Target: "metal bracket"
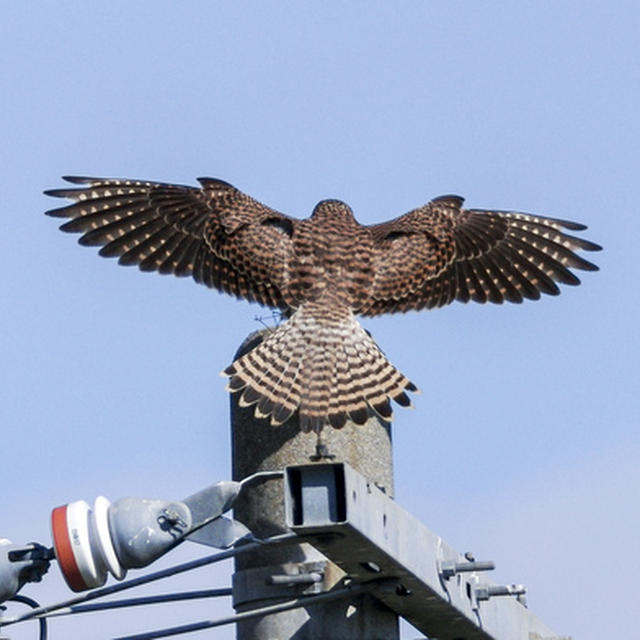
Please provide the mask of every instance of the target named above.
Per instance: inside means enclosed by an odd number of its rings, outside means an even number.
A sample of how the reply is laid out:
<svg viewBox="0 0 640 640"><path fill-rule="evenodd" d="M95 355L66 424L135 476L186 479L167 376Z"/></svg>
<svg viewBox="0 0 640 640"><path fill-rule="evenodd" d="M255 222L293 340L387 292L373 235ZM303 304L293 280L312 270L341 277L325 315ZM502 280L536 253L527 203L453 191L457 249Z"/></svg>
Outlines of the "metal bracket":
<svg viewBox="0 0 640 640"><path fill-rule="evenodd" d="M220 481L182 500L182 501L189 509L192 521L191 527L191 531L204 526L230 509L231 509L242 487L242 483L230 481Z"/></svg>
<svg viewBox="0 0 640 640"><path fill-rule="evenodd" d="M285 513L287 525L298 534L305 535L311 544L354 579L361 583L388 578L387 588L374 588L372 594L426 635L444 640L529 640L535 633L544 638L558 637L514 598L482 598L476 572L493 568L493 563L468 561L360 474L345 463L331 463L287 467L285 475ZM483 587L497 595L498 586L487 582Z"/></svg>
<svg viewBox="0 0 640 640"><path fill-rule="evenodd" d="M186 540L220 549L227 549L234 545L242 539L248 539L253 537L251 531L243 524L233 519L223 516L219 517L191 533L186 536Z"/></svg>

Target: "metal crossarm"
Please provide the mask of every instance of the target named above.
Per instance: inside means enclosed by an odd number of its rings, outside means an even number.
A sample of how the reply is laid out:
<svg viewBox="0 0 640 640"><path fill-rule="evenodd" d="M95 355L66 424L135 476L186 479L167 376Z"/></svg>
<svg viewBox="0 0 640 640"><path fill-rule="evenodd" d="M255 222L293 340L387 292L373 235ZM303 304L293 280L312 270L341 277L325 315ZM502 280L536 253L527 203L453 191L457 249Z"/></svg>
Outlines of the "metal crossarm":
<svg viewBox="0 0 640 640"><path fill-rule="evenodd" d="M522 640L540 639L555 640L561 639L530 612L520 599L525 589L516 585L505 587L488 582L480 572L493 568L493 563L470 561L450 547L439 537L346 463L333 463L287 467L285 479L285 503L287 523L296 533L305 535L314 546L359 583L386 578L391 579L372 592L376 597L426 635L441 640Z"/></svg>

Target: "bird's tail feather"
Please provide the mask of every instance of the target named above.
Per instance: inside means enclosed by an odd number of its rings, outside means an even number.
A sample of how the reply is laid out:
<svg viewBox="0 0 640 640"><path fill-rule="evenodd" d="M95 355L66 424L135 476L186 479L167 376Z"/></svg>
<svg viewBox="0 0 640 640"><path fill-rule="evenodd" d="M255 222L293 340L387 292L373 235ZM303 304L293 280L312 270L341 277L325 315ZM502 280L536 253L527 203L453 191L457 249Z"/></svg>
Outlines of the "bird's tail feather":
<svg viewBox="0 0 640 640"><path fill-rule="evenodd" d="M282 424L299 409L300 426L303 431L319 431L327 424L339 429L349 420L362 425L372 413L387 421L391 420L392 412L389 400L393 399L403 406L411 405L406 391L417 391L416 387L391 364L348 309L337 310L334 306L329 313L326 306L310 304L301 306L289 320L269 333L262 343L230 365L223 373L231 378L227 388L232 392L241 392L240 406L255 405L255 416L261 418L269 417L273 425Z"/></svg>

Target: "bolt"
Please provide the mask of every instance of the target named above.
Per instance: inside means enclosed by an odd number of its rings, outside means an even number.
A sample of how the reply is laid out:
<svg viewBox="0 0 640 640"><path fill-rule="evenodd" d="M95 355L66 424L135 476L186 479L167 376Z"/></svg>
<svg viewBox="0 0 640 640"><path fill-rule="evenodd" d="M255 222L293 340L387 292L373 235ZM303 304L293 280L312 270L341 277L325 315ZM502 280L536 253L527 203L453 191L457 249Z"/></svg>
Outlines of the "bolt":
<svg viewBox="0 0 640 640"><path fill-rule="evenodd" d="M175 529L175 534L182 534L187 528L187 523L182 520L177 512L167 509L163 509L157 519L158 523L163 530L171 532Z"/></svg>
<svg viewBox="0 0 640 640"><path fill-rule="evenodd" d="M477 601L487 600L492 597L497 596L511 595L512 596L523 596L526 592L526 588L522 585L480 585L475 588L475 597Z"/></svg>
<svg viewBox="0 0 640 640"><path fill-rule="evenodd" d="M441 562L439 570L441 577L446 580L452 577L458 573L469 572L492 570L495 569L495 565L493 561L481 561L455 562L450 561L446 562Z"/></svg>
<svg viewBox="0 0 640 640"><path fill-rule="evenodd" d="M286 574L277 574L267 577L266 584L271 585L287 585L291 586L299 584L313 584L321 582L323 579L323 573L315 571L312 572L294 575Z"/></svg>

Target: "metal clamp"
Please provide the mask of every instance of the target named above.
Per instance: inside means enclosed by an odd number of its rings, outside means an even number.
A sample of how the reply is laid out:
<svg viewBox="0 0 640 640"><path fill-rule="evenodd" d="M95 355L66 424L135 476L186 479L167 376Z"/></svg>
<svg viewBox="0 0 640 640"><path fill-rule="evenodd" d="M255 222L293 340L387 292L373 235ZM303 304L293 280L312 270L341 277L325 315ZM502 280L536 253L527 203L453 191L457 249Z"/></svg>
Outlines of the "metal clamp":
<svg viewBox="0 0 640 640"><path fill-rule="evenodd" d="M54 556L52 550L38 543L31 543L23 546L13 545L7 539L0 539L0 603L14 596L26 582L40 582L42 577L49 569L50 561Z"/></svg>
<svg viewBox="0 0 640 640"><path fill-rule="evenodd" d="M254 601L275 598L283 598L321 593L330 590L344 575L338 568L330 567L326 560L291 563L240 570L233 575L233 592L234 608Z"/></svg>

